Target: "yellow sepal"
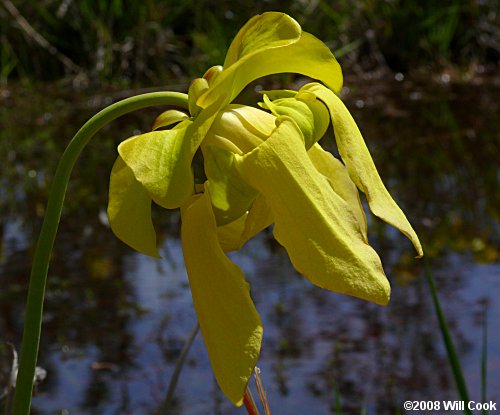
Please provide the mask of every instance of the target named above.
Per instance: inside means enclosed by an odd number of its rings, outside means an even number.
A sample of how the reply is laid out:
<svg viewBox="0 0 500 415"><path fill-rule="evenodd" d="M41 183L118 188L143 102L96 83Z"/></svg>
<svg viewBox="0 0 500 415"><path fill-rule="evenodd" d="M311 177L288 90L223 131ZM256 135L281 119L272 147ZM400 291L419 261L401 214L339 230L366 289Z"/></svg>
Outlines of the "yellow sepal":
<svg viewBox="0 0 500 415"><path fill-rule="evenodd" d="M370 209L376 216L397 228L412 241L419 257L424 254L419 239L405 215L390 195L380 177L364 140L355 122L348 110L337 95L319 83L312 83L304 86L302 90L314 93L316 97L325 103L329 110L339 152L352 180L360 190L365 193Z"/></svg>
<svg viewBox="0 0 500 415"><path fill-rule="evenodd" d="M377 254L366 242L361 230L358 220L351 207L334 190L325 176L317 170L306 152L300 131L292 119L283 119L271 137L250 153L244 156L235 156L238 169L243 179L263 195L274 216L274 234L277 241L285 247L295 268L313 283L323 288L357 297L385 305L389 301L390 287Z"/></svg>

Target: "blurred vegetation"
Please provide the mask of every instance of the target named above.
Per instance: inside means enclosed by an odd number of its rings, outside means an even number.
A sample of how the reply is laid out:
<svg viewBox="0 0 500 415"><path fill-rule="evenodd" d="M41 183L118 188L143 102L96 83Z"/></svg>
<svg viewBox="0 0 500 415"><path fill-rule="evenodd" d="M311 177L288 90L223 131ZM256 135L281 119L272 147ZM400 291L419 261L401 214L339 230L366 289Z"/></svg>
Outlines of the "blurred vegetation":
<svg viewBox="0 0 500 415"><path fill-rule="evenodd" d="M253 15L270 10L283 11L293 16L308 31L325 41L337 54L343 56L343 64L363 72L390 70L404 73L415 70L454 66L465 72L497 64L500 54L500 31L498 27L499 2L495 0L447 0L439 2L432 0L359 0L355 2L343 0L271 0L260 2L236 2L225 0L146 0L139 2L120 0L0 0L0 82L6 84L9 80L46 81L68 77L77 82L119 82L125 85L156 84L188 79L202 74L208 67L223 61L225 51L238 29Z"/></svg>

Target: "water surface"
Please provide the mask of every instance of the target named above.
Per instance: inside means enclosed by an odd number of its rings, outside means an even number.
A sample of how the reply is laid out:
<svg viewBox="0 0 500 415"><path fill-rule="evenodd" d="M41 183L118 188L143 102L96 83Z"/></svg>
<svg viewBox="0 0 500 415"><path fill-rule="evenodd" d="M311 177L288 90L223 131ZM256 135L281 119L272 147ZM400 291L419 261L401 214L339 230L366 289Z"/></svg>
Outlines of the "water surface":
<svg viewBox="0 0 500 415"><path fill-rule="evenodd" d="M160 262L134 253L111 234L105 218L109 172L120 140L147 129L161 109L151 109L115 122L94 140L78 163L70 185L49 276L39 365L48 371L46 380L38 386L32 414L156 414L162 404L176 360L196 320L180 249L178 212L153 211L162 242ZM468 82L394 81L346 82L345 100L358 122L384 180L421 237L461 359L472 399L480 401L480 361L484 310L488 310L488 398L500 403L500 336L496 328L500 320L499 205L500 166L498 160L500 141L497 130L500 90L496 79L480 79ZM295 273L283 249L274 242L270 231L264 232L231 257L242 267L251 285L252 294L265 328L260 365L273 414L335 413L338 399L345 414L401 414L404 400L458 400L420 261L415 260L411 244L394 230L369 215L370 241L379 253L393 288L391 303L385 308L317 288ZM51 179L58 157L74 131L96 110L124 95L116 92L94 93L53 88L38 91L15 87L1 90L0 137L0 276L0 340L20 345L24 302L33 248L40 225ZM179 381L173 414L244 414L227 403L215 384L201 336L197 337ZM2 374L10 365L10 350L0 347ZM324 142L335 153L331 138Z"/></svg>

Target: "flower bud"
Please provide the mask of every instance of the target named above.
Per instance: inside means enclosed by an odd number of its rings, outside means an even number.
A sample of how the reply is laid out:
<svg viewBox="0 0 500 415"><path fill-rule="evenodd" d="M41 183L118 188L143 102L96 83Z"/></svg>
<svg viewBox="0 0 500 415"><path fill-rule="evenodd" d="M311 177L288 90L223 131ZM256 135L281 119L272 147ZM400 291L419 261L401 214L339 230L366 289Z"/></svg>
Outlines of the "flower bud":
<svg viewBox="0 0 500 415"><path fill-rule="evenodd" d="M191 83L189 87L188 94L188 106L190 114L194 117L201 111L201 107L195 104L196 102L201 95L209 88L208 81L204 78L195 78Z"/></svg>
<svg viewBox="0 0 500 415"><path fill-rule="evenodd" d="M207 70L203 76L203 78L207 80L208 84L211 85L222 71L223 67L220 65L215 65L217 66L213 66Z"/></svg>

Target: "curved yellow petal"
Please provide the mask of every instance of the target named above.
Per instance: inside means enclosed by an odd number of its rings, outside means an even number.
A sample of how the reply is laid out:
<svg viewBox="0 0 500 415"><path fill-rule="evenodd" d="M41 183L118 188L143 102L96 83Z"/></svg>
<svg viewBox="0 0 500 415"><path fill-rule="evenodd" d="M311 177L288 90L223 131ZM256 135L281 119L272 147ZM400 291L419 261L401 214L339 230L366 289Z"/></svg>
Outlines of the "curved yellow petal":
<svg viewBox="0 0 500 415"><path fill-rule="evenodd" d="M237 406L241 406L245 389L255 367L260 351L263 329L261 321L250 296L249 287L240 268L226 257L217 240L216 225L208 193L204 193L201 197L193 197L181 209L182 226L181 230L183 251L194 303L201 329L215 377L223 393Z"/></svg>
<svg viewBox="0 0 500 415"><path fill-rule="evenodd" d="M351 178L360 190L365 193L371 210L375 215L398 229L411 240L419 256L424 254L418 237L404 214L388 192L379 175L361 134L353 118L341 100L331 91L318 83L312 83L303 87L303 90L314 93L328 107L333 125L337 147Z"/></svg>
<svg viewBox="0 0 500 415"><path fill-rule="evenodd" d="M276 12L267 12L253 17L238 31L227 52L223 67L225 69L236 63L245 56L253 54L262 50L287 45L296 41L300 38L301 32L301 27L294 19L284 13Z"/></svg>
<svg viewBox="0 0 500 415"><path fill-rule="evenodd" d="M317 143L308 150L308 155L316 168L322 175L326 176L335 192L349 205L355 215L365 242L368 243L367 228L367 223L366 218L357 187L350 178L346 168L343 164L330 153L325 150Z"/></svg>
<svg viewBox="0 0 500 415"><path fill-rule="evenodd" d="M254 80L271 74L288 72L297 73L319 80L333 90L338 91L342 85L342 73L338 63L328 47L314 36L306 32L298 31L300 27L294 19L282 13L270 12L256 16L245 25L238 34L230 47L223 71L215 79L208 90L198 99L197 103L200 107L205 108L215 102L222 92L229 92L225 104L231 102L243 89L247 85Z"/></svg>
<svg viewBox="0 0 500 415"><path fill-rule="evenodd" d="M263 196L259 194L255 199L249 211L234 221L226 225L217 227L218 238L222 249L226 252L239 250L246 242L273 223L273 218L272 213Z"/></svg>
<svg viewBox="0 0 500 415"><path fill-rule="evenodd" d="M118 238L139 252L155 257L160 257L156 247L156 234L152 223L151 214L151 199L145 189L136 179L132 171L119 156L113 166L110 179L108 208L107 211L110 225L112 230Z"/></svg>
<svg viewBox="0 0 500 415"><path fill-rule="evenodd" d="M244 179L264 196L273 213L275 223L274 234L279 243L285 247L295 268L312 282L320 287L368 300L380 304L386 304L389 299L390 288L377 253L365 242L357 219L351 208L334 190L326 178L315 168L304 147L303 140L295 123L289 119L283 119L271 137L250 153L244 156L236 156L238 169Z"/></svg>

